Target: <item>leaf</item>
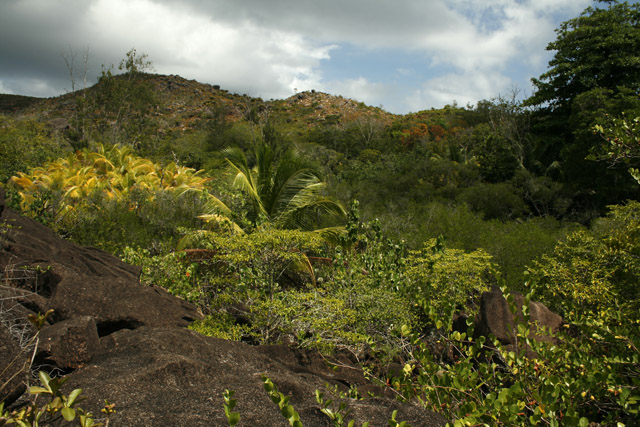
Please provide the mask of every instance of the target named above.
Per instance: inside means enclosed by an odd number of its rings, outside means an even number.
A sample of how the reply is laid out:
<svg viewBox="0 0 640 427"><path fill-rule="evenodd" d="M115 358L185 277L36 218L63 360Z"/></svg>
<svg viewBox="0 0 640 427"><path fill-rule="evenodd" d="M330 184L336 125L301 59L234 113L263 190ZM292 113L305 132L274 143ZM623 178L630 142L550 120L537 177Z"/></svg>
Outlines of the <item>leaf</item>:
<svg viewBox="0 0 640 427"><path fill-rule="evenodd" d="M82 391L82 389L75 389L69 394L67 402L67 406L72 407L75 402L77 398L81 395Z"/></svg>
<svg viewBox="0 0 640 427"><path fill-rule="evenodd" d="M29 388L29 393L32 394L40 394L45 393L49 394L50 392L50 390L39 386L33 386Z"/></svg>
<svg viewBox="0 0 640 427"><path fill-rule="evenodd" d="M235 426L239 423L240 419L240 414L237 412L232 412L228 414L228 421L230 425L231 426Z"/></svg>
<svg viewBox="0 0 640 427"><path fill-rule="evenodd" d="M73 408L69 407L64 407L60 412L66 421L71 421L75 420L76 412Z"/></svg>
<svg viewBox="0 0 640 427"><path fill-rule="evenodd" d="M287 405L282 407L281 412L284 417L288 419L292 418L294 416L295 412L294 408L290 405Z"/></svg>

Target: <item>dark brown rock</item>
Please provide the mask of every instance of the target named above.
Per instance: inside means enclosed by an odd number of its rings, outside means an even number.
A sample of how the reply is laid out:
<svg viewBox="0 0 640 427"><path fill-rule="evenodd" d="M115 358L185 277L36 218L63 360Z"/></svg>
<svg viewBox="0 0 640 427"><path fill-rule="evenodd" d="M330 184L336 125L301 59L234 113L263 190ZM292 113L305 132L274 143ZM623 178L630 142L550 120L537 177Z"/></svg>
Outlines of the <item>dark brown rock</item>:
<svg viewBox="0 0 640 427"><path fill-rule="evenodd" d="M503 345L515 345L517 341L516 318L519 322L523 321L522 307L524 303L524 297L518 293L513 293L516 310L516 316L510 311L508 303L499 288L495 288L481 295L480 309L476 319L475 336L487 336L492 333ZM563 322L562 317L548 309L544 304L530 301L529 310L530 317L529 322L535 332L533 337L541 341L550 341L554 339L541 331L543 327L557 333Z"/></svg>
<svg viewBox="0 0 640 427"><path fill-rule="evenodd" d="M207 426L226 425L222 396L225 389L234 390L237 401L236 409L241 415L241 425L256 426L281 426L287 423L262 388L261 375L269 376L283 394L290 396L290 402L299 413L305 426L332 426L332 422L322 413L315 399L315 389L324 391L326 382L331 387L339 383L340 374L334 374L328 365L316 366L314 361L307 367L295 362L301 355L282 347L264 348L199 335L195 332L173 328L142 328L131 331L123 329L101 340L105 352L96 356L89 365L70 374L66 387L84 389L87 399L83 405L95 414L106 399L116 404L117 413L112 416L113 425L157 426L174 425ZM351 416L357 420L356 426L367 420L374 426L385 425L394 409L399 409L398 418L416 426L437 426L445 424L445 420L439 416L421 408L405 405L388 398L348 400Z"/></svg>
<svg viewBox="0 0 640 427"><path fill-rule="evenodd" d="M85 366L92 359L93 355L99 348L100 343L94 318L90 316L78 316L52 325L43 327L40 333L40 342L35 364L52 365L61 370L67 371Z"/></svg>
<svg viewBox="0 0 640 427"><path fill-rule="evenodd" d="M25 380L29 372L30 359L30 355L20 347L18 340L9 331L5 324L0 324L0 402L4 401L8 405L18 399L26 391Z"/></svg>
<svg viewBox="0 0 640 427"><path fill-rule="evenodd" d="M14 265L31 274L31 278L25 277L20 286L47 299L47 307L55 310L53 318L58 321L79 316L94 316L100 337L121 329L133 329L143 325L152 326L171 326L184 327L201 316L193 305L172 296L159 287L144 287L139 284L140 268L123 263L118 258L98 249L80 246L60 238L47 228L31 220L17 215L9 209L5 209L0 219L11 221L13 228L7 239L9 244L0 255L0 268Z"/></svg>

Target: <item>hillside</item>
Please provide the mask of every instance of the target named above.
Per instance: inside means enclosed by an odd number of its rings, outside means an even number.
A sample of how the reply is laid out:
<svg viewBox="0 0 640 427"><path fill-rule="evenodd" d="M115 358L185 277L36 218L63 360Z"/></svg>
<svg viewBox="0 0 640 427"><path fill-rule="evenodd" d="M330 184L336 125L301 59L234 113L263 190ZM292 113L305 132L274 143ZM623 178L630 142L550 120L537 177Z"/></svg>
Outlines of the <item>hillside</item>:
<svg viewBox="0 0 640 427"><path fill-rule="evenodd" d="M225 121L232 122L251 119L252 115L269 116L287 123L291 126L303 130L319 124L336 124L373 119L389 124L397 116L376 107L371 107L355 100L314 91L301 92L283 100L268 100L232 93L216 85L212 85L186 79L176 75L141 74L142 80L150 85L157 101L153 114L161 126L161 132L193 130L201 126L201 121L213 113L223 112ZM76 110L75 97L81 98L84 93L80 90L74 94L70 93L51 98L39 98L0 94L0 113L7 113L24 117L39 117L45 120L60 118L70 120ZM99 83L87 89L87 93L93 95L102 89ZM124 80L127 76L121 75L114 78Z"/></svg>
<svg viewBox="0 0 640 427"><path fill-rule="evenodd" d="M13 113L17 113L26 108L35 104L42 102L42 98L18 95L6 94L0 94L0 114Z"/></svg>

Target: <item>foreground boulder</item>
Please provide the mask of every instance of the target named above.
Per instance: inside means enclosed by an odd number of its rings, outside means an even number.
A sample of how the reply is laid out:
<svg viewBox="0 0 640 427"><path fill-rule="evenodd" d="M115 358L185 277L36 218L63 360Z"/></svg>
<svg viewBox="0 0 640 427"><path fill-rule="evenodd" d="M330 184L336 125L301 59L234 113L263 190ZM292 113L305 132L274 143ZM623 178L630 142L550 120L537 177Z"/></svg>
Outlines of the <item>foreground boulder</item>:
<svg viewBox="0 0 640 427"><path fill-rule="evenodd" d="M83 247L60 238L49 229L36 222L18 215L9 209L4 209L0 215L0 221L10 225L0 257L0 269L12 272L14 285L24 292L25 301L36 294L46 309L54 309L52 319L56 322L78 316L92 316L95 320L99 335L104 336L121 329L134 329L141 326L170 326L185 327L200 316L195 306L174 297L159 287L143 287L139 285L140 268L122 262L114 256L95 248Z"/></svg>
<svg viewBox="0 0 640 427"><path fill-rule="evenodd" d="M234 390L237 401L236 409L241 415L241 425L254 426L283 426L287 423L262 387L262 375L269 377L282 393L290 397L290 402L298 412L305 426L333 426L332 421L322 413L315 399L315 390L324 391L342 383L341 375L349 376L354 366L333 370L326 364L321 367L314 365L313 359L282 346L264 347L206 337L191 331L174 328L143 328L132 330L122 330L101 339L103 351L88 365L72 373L67 384L69 388L82 388L88 398L85 406L95 414L99 412L104 399L116 404L117 413L110 418L114 425L156 426L175 425L204 426L227 426L222 396L225 389ZM386 425L392 411L398 410L397 419L406 421L415 426L431 426L444 425L446 420L421 408L402 404L392 399L379 397L362 400L346 399L350 413L349 417L357 420L356 426L367 420L374 426ZM301 364L298 360L307 358L309 365ZM281 355L281 359L270 357L276 354Z"/></svg>
<svg viewBox="0 0 640 427"><path fill-rule="evenodd" d="M11 403L18 399L26 390L25 380L29 374L29 355L24 351L16 337L12 336L9 329L2 325L0 328L0 401Z"/></svg>

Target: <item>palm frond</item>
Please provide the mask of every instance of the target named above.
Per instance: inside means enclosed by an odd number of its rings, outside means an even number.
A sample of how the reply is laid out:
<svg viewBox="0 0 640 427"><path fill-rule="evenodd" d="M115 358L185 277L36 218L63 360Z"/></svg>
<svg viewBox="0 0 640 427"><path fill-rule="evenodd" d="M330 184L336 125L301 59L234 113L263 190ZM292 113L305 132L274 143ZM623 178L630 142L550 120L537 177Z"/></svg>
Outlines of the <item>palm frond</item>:
<svg viewBox="0 0 640 427"><path fill-rule="evenodd" d="M326 241L333 245L337 246L341 244L347 234L346 228L343 226L333 226L314 230L313 232L318 234Z"/></svg>

